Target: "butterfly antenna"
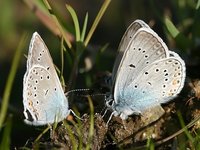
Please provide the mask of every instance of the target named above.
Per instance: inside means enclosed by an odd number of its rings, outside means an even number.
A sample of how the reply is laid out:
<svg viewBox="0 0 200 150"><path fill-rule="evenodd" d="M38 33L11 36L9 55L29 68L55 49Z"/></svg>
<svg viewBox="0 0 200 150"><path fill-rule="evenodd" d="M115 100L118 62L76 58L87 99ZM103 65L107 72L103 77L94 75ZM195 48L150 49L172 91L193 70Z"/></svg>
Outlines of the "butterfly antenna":
<svg viewBox="0 0 200 150"><path fill-rule="evenodd" d="M87 91L91 91L91 89L74 89L76 90L71 90L65 93L65 96L67 96L72 93L76 92Z"/></svg>
<svg viewBox="0 0 200 150"><path fill-rule="evenodd" d="M76 90L71 90L65 93L65 96L67 96L72 93L76 92L87 91L93 91L90 89L74 89ZM105 96L105 94L100 93L96 94L87 94L83 96L93 96L91 97L96 96Z"/></svg>

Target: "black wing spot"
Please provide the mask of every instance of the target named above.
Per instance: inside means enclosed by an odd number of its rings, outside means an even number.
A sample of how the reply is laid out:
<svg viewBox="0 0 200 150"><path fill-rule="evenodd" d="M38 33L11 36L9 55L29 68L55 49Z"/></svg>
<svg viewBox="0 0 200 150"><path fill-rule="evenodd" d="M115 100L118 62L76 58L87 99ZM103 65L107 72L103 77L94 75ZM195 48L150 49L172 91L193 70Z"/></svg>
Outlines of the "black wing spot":
<svg viewBox="0 0 200 150"><path fill-rule="evenodd" d="M159 69L157 67L156 72L159 72Z"/></svg>
<svg viewBox="0 0 200 150"><path fill-rule="evenodd" d="M135 68L135 65L131 64L130 63L129 67Z"/></svg>
<svg viewBox="0 0 200 150"><path fill-rule="evenodd" d="M150 85L152 85L151 82L146 82Z"/></svg>
<svg viewBox="0 0 200 150"><path fill-rule="evenodd" d="M45 95L46 96L48 94L49 90L46 90Z"/></svg>
<svg viewBox="0 0 200 150"><path fill-rule="evenodd" d="M38 80L35 80L35 83L38 84Z"/></svg>
<svg viewBox="0 0 200 150"><path fill-rule="evenodd" d="M31 122L33 121L33 118L31 114L27 108L26 112L28 117L27 120Z"/></svg>

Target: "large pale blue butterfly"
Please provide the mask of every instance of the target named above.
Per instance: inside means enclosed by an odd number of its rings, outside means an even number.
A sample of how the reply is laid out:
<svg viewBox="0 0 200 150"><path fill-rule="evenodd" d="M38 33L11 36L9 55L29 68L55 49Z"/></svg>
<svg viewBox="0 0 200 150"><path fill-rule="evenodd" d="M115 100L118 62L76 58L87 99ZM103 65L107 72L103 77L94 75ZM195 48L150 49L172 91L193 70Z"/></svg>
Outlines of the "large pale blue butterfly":
<svg viewBox="0 0 200 150"><path fill-rule="evenodd" d="M68 99L66 98L60 82L58 77L51 57L47 47L42 39L39 34L35 32L32 37L29 48L27 63L27 70L24 76L23 87L23 101L24 107L25 123L33 125L40 125L51 124L55 122L59 122L68 116L70 112L68 105Z"/></svg>
<svg viewBox="0 0 200 150"><path fill-rule="evenodd" d="M183 88L186 74L185 64L183 60L174 52L168 50L168 48L161 38L144 22L141 20L136 20L129 26L124 35L119 45L119 53L115 62L112 74L113 87L110 97L106 100L106 104L108 108L112 109L113 113L111 114L116 116L119 115L123 119L127 119L128 116L134 114L143 114L150 109L157 107L161 107L160 104L165 103L171 100L177 96Z"/></svg>

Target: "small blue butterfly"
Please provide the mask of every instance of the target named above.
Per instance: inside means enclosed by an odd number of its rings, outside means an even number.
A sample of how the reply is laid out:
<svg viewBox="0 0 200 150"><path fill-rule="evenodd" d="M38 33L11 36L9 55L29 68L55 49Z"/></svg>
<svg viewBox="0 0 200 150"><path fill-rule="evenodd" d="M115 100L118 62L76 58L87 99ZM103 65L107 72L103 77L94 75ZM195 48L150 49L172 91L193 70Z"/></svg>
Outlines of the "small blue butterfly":
<svg viewBox="0 0 200 150"><path fill-rule="evenodd" d="M116 116L119 115L124 121L129 115L136 114L144 114L148 110L154 107L160 106L160 104L165 103L171 100L177 96L183 88L186 74L186 70L184 61L175 52L169 51L167 46L162 40L146 23L141 20L136 20L129 26L122 39L119 45L119 53L116 59L113 70L112 77L113 82L112 89L112 93L106 101L107 107L112 109L113 113L112 114Z"/></svg>
<svg viewBox="0 0 200 150"><path fill-rule="evenodd" d="M59 122L68 116L70 112L68 104L68 99L66 98L60 82L58 77L51 57L47 47L42 39L39 34L35 32L32 37L29 48L27 63L27 70L24 76L23 87L23 101L24 107L25 123L33 125L40 125L51 124L55 122Z"/></svg>

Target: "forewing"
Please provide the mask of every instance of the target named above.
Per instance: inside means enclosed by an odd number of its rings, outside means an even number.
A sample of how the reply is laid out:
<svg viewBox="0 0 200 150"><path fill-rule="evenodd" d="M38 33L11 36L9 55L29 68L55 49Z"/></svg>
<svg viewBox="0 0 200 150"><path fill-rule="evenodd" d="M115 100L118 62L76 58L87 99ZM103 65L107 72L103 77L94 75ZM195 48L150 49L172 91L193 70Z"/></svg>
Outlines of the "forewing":
<svg viewBox="0 0 200 150"><path fill-rule="evenodd" d="M123 57L124 52L126 49L129 43L130 42L137 31L139 29L143 27L143 28L147 28L151 29L150 28L146 23L141 20L135 20L127 29L124 34L120 42L118 49L118 54L116 59L115 60L115 61L112 73L113 77L112 76L113 81L116 75L117 70L121 61L122 55Z"/></svg>
<svg viewBox="0 0 200 150"><path fill-rule="evenodd" d="M114 98L116 102L121 98L118 97L123 97L123 93L126 87L128 87L130 83L132 83L135 78L137 78L141 71L155 61L156 61L169 57L169 52L167 47L160 37L152 30L145 28L140 28L135 34L126 49L121 60L117 73L116 78L114 85Z"/></svg>

